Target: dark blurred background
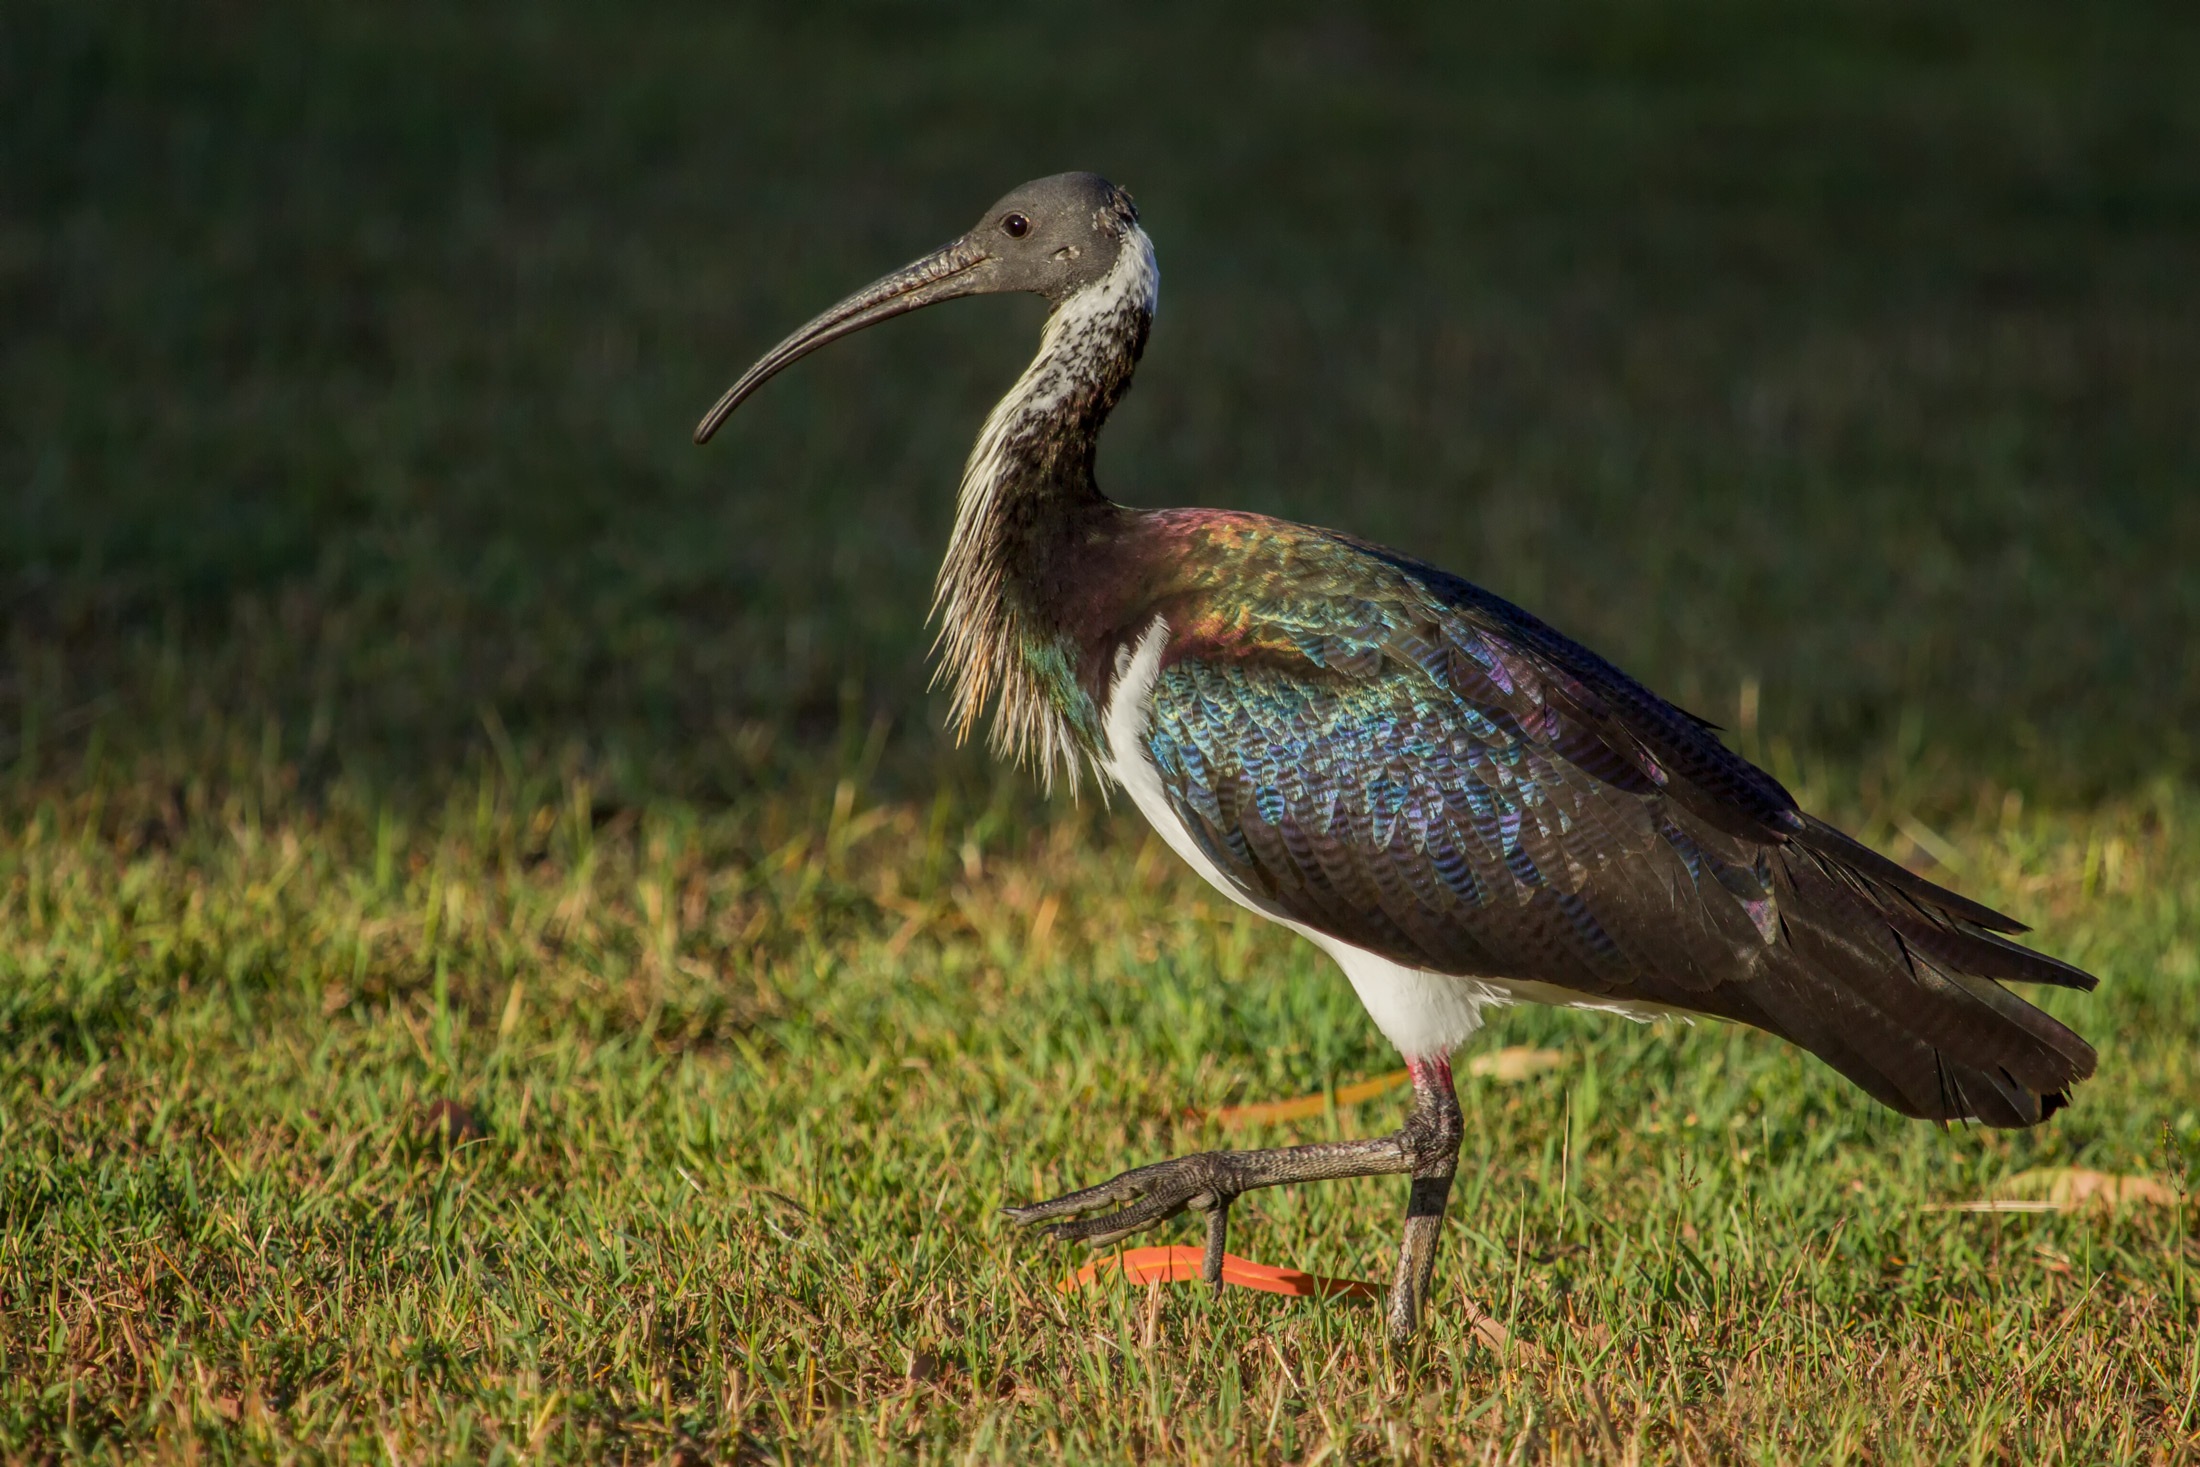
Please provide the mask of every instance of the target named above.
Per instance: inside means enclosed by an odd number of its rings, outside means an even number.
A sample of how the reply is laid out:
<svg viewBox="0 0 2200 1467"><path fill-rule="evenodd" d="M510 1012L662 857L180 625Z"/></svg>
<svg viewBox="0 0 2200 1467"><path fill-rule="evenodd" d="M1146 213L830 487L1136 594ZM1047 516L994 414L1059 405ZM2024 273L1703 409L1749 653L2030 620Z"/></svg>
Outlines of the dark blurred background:
<svg viewBox="0 0 2200 1467"><path fill-rule="evenodd" d="M137 6L10 0L0 30L0 760L33 785L104 765L194 778L268 759L403 800L435 798L470 760L590 761L637 796L711 800L790 773L875 726L905 782L984 765L946 752L926 687L924 615L965 447L1034 344L1038 303L968 303L865 334L789 372L705 452L686 437L697 414L765 346L838 295L956 233L1025 177L1092 167L1133 190L1164 265L1163 311L1138 386L1107 437L1102 481L1121 500L1251 507L1391 541L1520 601L1709 717L1736 725L1747 685L1762 689L1752 740L1779 766L1911 761L2075 800L2193 769L2200 674L2200 33L2190 6L1589 0L1556 6L439 4Z"/></svg>

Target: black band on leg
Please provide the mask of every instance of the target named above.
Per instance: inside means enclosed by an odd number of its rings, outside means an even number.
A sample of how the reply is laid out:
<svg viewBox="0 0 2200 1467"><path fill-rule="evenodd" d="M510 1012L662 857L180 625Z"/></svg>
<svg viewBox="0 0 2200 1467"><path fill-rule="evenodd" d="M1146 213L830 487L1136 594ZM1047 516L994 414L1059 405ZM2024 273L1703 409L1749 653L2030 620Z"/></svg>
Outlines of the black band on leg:
<svg viewBox="0 0 2200 1467"><path fill-rule="evenodd" d="M1440 1176L1423 1176L1414 1178L1411 1184L1406 1215L1408 1219L1419 1217L1441 1218L1446 1208L1453 1177L1452 1172L1448 1171Z"/></svg>

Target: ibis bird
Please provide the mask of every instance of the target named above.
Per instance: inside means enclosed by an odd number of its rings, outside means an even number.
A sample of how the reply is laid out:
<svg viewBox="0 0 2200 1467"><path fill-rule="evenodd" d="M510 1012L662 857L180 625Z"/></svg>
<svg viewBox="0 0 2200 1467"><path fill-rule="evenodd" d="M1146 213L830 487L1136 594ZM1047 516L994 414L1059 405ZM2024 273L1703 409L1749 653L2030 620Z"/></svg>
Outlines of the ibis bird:
<svg viewBox="0 0 2200 1467"><path fill-rule="evenodd" d="M1129 509L1104 496L1094 476L1096 441L1146 347L1158 297L1156 257L1129 194L1092 173L1066 173L1017 187L958 239L851 295L774 346L708 411L694 435L702 443L766 380L817 347L894 316L960 296L1027 291L1051 302L1037 355L983 424L965 471L933 609L959 735L994 705L993 747L1072 786L1087 772L1123 791L1175 852L1219 892L1324 948L1410 1070L1414 1104L1398 1131L1372 1139L1189 1155L1128 1170L1099 1185L1006 1211L1063 1239L1105 1244L1190 1210L1205 1217L1205 1277L1219 1283L1231 1203L1254 1188L1317 1180L1405 1173L1411 1190L1386 1323L1403 1342L1425 1312L1438 1236L1463 1137L1449 1059L1491 1006L1533 1001L1637 1016L1702 1015L1753 1025L1813 1052L1883 1104L1910 1117L2027 1128L2058 1110L2096 1062L2083 1038L2004 987L2010 981L2092 989L2086 972L2009 940L2021 924L1899 866L1802 810L1781 783L1722 745L1715 730L1520 608L1421 560L1340 532L1222 509Z"/></svg>

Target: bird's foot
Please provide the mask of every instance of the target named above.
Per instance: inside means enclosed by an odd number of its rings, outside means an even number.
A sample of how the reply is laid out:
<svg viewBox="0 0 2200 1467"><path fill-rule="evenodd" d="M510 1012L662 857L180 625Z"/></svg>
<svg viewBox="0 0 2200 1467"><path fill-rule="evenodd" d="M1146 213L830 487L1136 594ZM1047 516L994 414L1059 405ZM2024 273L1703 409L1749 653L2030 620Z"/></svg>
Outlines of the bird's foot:
<svg viewBox="0 0 2200 1467"><path fill-rule="evenodd" d="M1202 1152L1135 1168L1099 1184L1046 1201L1003 1209L1009 1220L1024 1226L1047 1224L1051 1237L1102 1247L1191 1210L1205 1215L1207 1225L1202 1276L1212 1286L1221 1282L1230 1206L1244 1192L1285 1183L1404 1173L1414 1177L1397 1277L1387 1314L1392 1337L1401 1343L1414 1333L1433 1270L1436 1243L1463 1129L1446 1063L1436 1059L1412 1065L1417 1105L1400 1130L1379 1138L1259 1150Z"/></svg>
<svg viewBox="0 0 2200 1467"><path fill-rule="evenodd" d="M1202 1275L1208 1284L1220 1285L1229 1207L1243 1192L1289 1178L1271 1176L1273 1160L1303 1147L1273 1151L1203 1152L1128 1170L1105 1182L1046 1201L1003 1209L1009 1220L1026 1227L1052 1222L1047 1233L1058 1239L1102 1247L1191 1210L1205 1215L1208 1225ZM1088 1218L1079 1215L1113 1209Z"/></svg>

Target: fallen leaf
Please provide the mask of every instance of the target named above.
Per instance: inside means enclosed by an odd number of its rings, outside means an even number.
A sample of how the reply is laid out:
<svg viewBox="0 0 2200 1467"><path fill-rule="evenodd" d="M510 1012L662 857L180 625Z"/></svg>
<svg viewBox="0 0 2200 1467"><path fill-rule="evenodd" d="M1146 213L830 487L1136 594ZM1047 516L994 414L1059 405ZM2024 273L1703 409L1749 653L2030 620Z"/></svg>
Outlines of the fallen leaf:
<svg viewBox="0 0 2200 1467"><path fill-rule="evenodd" d="M2080 1168L2036 1168L2014 1175L1997 1184L1991 1197L1971 1201L1930 1205L1926 1210L1975 1213L2039 1213L2124 1207L2174 1205L2178 1199L2176 1192L2163 1183L2145 1176L2111 1174Z"/></svg>
<svg viewBox="0 0 2200 1467"><path fill-rule="evenodd" d="M2111 1174L2080 1168L2039 1168L2016 1174L1995 1189L1998 1195L2009 1197L2037 1196L2062 1208L2173 1205L2178 1195L2166 1184L2145 1176Z"/></svg>
<svg viewBox="0 0 2200 1467"><path fill-rule="evenodd" d="M1514 1083L1565 1065L1568 1057L1562 1051L1522 1046L1511 1046L1476 1056L1468 1064L1468 1072L1474 1076L1493 1079L1503 1083Z"/></svg>
<svg viewBox="0 0 2200 1467"><path fill-rule="evenodd" d="M1201 1282L1204 1257L1202 1249L1186 1246L1154 1246L1124 1250L1099 1258L1056 1286L1065 1294L1096 1281L1104 1274L1118 1273L1130 1283ZM1221 1278L1227 1284L1293 1297L1381 1299L1384 1291L1365 1281L1317 1277L1292 1269L1268 1265L1225 1253Z"/></svg>
<svg viewBox="0 0 2200 1467"><path fill-rule="evenodd" d="M1478 1340L1493 1351L1502 1352L1508 1350L1532 1359L1540 1360L1545 1358L1542 1350L1528 1341L1518 1339L1498 1320L1470 1300L1462 1300L1457 1303L1464 1311L1471 1331Z"/></svg>

